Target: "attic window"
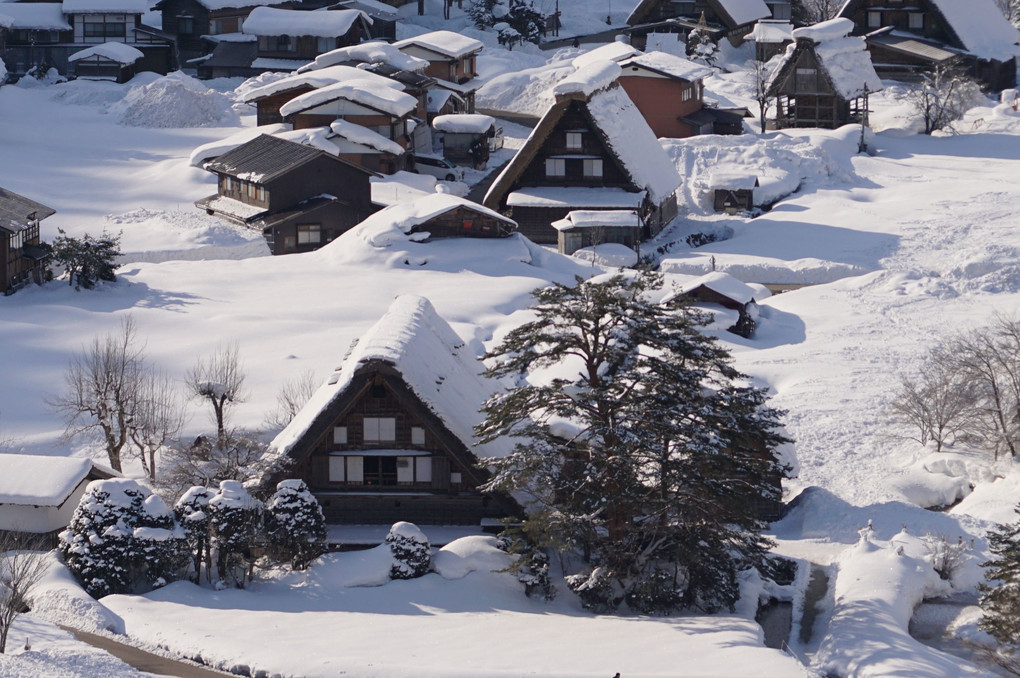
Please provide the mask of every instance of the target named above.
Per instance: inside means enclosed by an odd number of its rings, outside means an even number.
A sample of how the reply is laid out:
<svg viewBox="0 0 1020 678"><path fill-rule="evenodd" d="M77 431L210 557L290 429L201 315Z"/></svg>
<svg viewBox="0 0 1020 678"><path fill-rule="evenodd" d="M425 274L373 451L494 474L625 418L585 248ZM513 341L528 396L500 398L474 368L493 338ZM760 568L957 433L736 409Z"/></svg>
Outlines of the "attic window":
<svg viewBox="0 0 1020 678"><path fill-rule="evenodd" d="M565 159L561 158L549 158L545 160L546 177L562 177L567 173L565 172L566 168Z"/></svg>
<svg viewBox="0 0 1020 678"><path fill-rule="evenodd" d="M334 426L333 440L334 444L341 445L346 445L348 441L348 432L346 426Z"/></svg>
<svg viewBox="0 0 1020 678"><path fill-rule="evenodd" d="M566 132L566 148L570 150L579 150L583 148L583 140L582 133L578 132Z"/></svg>
<svg viewBox="0 0 1020 678"><path fill-rule="evenodd" d="M364 442L390 442L395 441L395 418L376 418L366 417L364 420Z"/></svg>
<svg viewBox="0 0 1020 678"><path fill-rule="evenodd" d="M412 445L425 445L425 432L424 428L420 427L411 427L411 441Z"/></svg>
<svg viewBox="0 0 1020 678"><path fill-rule="evenodd" d="M583 160L583 175L586 177L603 177L603 159L591 159L587 158Z"/></svg>

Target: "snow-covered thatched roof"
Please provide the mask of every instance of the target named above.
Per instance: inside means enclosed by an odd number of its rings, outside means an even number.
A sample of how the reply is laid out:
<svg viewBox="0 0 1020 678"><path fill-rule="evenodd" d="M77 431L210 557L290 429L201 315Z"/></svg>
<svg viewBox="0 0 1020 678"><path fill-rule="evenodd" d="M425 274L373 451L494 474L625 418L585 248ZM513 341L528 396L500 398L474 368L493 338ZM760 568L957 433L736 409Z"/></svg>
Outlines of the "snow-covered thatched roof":
<svg viewBox="0 0 1020 678"><path fill-rule="evenodd" d="M93 469L93 463L90 459L18 454L0 454L0 504L56 507L63 503Z"/></svg>
<svg viewBox="0 0 1020 678"><path fill-rule="evenodd" d="M270 7L256 7L243 22L242 31L247 34L259 36L277 36L281 35L322 37L326 38L344 36L357 20L362 19L371 25L372 19L359 10L306 11L282 9Z"/></svg>
<svg viewBox="0 0 1020 678"><path fill-rule="evenodd" d="M139 50L126 44L118 42L108 42L102 44L87 48L74 53L68 56L68 61L73 62L95 56L126 65L132 64L145 55Z"/></svg>
<svg viewBox="0 0 1020 678"><path fill-rule="evenodd" d="M371 64L382 63L402 70L422 73L429 65L428 61L405 54L391 44L373 41L336 49L317 56L314 61L298 69L299 73L315 70L352 61Z"/></svg>
<svg viewBox="0 0 1020 678"><path fill-rule="evenodd" d="M459 58L475 52L481 51L484 46L481 41L446 30L438 30L395 42L394 46L401 50L416 47L450 58Z"/></svg>
<svg viewBox="0 0 1020 678"><path fill-rule="evenodd" d="M21 29L28 30L68 30L72 28L64 16L62 4L55 3L7 2L0 5L3 9L3 13L12 19L10 29L15 30Z"/></svg>
<svg viewBox="0 0 1020 678"><path fill-rule="evenodd" d="M240 8L255 7L276 4L277 0L197 0L202 6L211 11Z"/></svg>
<svg viewBox="0 0 1020 678"><path fill-rule="evenodd" d="M621 73L621 68L616 62L603 60L589 62L553 86L552 90L554 95L558 96L574 94L579 94L590 97L594 92L608 87L615 82Z"/></svg>
<svg viewBox="0 0 1020 678"><path fill-rule="evenodd" d="M377 86L403 90L403 85L396 81L355 67L343 65L336 65L317 70L301 72L282 78L245 92L242 100L246 103L256 102L260 99L291 90L306 87L316 89L343 82L361 81L365 86L373 87Z"/></svg>
<svg viewBox="0 0 1020 678"><path fill-rule="evenodd" d="M285 103L280 109L281 116L286 117L329 103L344 100L400 118L411 113L417 108L417 98L389 87L374 87L370 89L364 88L356 81L352 83L341 82L305 93Z"/></svg>
<svg viewBox="0 0 1020 678"><path fill-rule="evenodd" d="M1016 46L1020 36L1017 29L1006 19L994 0L931 0L945 19L962 44L965 49L980 57L1002 60L1008 59L1017 54Z"/></svg>
<svg viewBox="0 0 1020 678"><path fill-rule="evenodd" d="M437 116L433 121L433 128L440 132L451 133L484 134L495 125L495 120L491 116L480 114L453 114Z"/></svg>
<svg viewBox="0 0 1020 678"><path fill-rule="evenodd" d="M403 295L396 298L386 312L357 342L341 365L313 395L290 423L270 444L279 454L290 454L294 447L316 424L322 414L341 398L359 371L367 365L382 363L393 368L414 393L466 447L476 449L478 457L505 456L510 445L502 440L480 446L472 446L474 426L482 422L481 405L496 391L497 383L482 377L484 366L426 298L415 295ZM379 213L372 218L392 210L399 210L399 205Z"/></svg>
<svg viewBox="0 0 1020 678"><path fill-rule="evenodd" d="M882 84L874 68L864 38L849 36L855 25L850 19L836 18L807 27L793 30L794 43L788 46L786 51L773 69L773 81L790 76L791 62L806 43L810 45L829 79L836 93L845 99L851 99L862 95L866 90L872 93L882 90Z"/></svg>

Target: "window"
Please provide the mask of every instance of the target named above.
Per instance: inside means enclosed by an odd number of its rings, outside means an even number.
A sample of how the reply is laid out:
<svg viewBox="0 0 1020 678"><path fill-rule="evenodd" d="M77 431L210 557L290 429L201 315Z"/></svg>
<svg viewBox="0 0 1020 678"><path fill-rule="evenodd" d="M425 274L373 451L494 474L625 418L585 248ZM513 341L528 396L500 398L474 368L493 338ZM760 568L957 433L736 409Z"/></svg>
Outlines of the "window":
<svg viewBox="0 0 1020 678"><path fill-rule="evenodd" d="M87 22L83 24L83 36L86 38L111 38L120 37L122 38L126 36L126 27L124 23L95 23Z"/></svg>
<svg viewBox="0 0 1020 678"><path fill-rule="evenodd" d="M424 428L420 427L411 427L411 441L412 445L425 445L425 432Z"/></svg>
<svg viewBox="0 0 1020 678"><path fill-rule="evenodd" d="M283 252L290 252L296 250L297 242L296 237L292 235L285 235L283 239Z"/></svg>
<svg viewBox="0 0 1020 678"><path fill-rule="evenodd" d="M579 150L583 148L583 142L582 133L578 132L566 132L566 148L572 150Z"/></svg>
<svg viewBox="0 0 1020 678"><path fill-rule="evenodd" d="M346 445L348 441L347 430L347 426L334 426L333 440L334 444L341 445Z"/></svg>
<svg viewBox="0 0 1020 678"><path fill-rule="evenodd" d="M321 243L321 224L297 224L297 242L299 245L304 244L317 244Z"/></svg>
<svg viewBox="0 0 1020 678"><path fill-rule="evenodd" d="M548 158L545 162L546 176L551 177L561 177L565 176L566 172L565 160L561 158Z"/></svg>
<svg viewBox="0 0 1020 678"><path fill-rule="evenodd" d="M919 12L913 12L908 15L909 27L911 29L920 30L924 28L924 14Z"/></svg>
<svg viewBox="0 0 1020 678"><path fill-rule="evenodd" d="M177 17L178 23L178 34L189 36L194 33L194 20L192 16L188 15L180 15Z"/></svg>
<svg viewBox="0 0 1020 678"><path fill-rule="evenodd" d="M223 182L224 192L227 193L231 192L233 190L234 186L233 178L229 176L223 176Z"/></svg>
<svg viewBox="0 0 1020 678"><path fill-rule="evenodd" d="M432 482L432 468L431 457L425 456L423 457L415 457L415 466L416 482Z"/></svg>
<svg viewBox="0 0 1020 678"><path fill-rule="evenodd" d="M587 158L583 160L583 175L586 177L603 177L603 159L589 159Z"/></svg>
<svg viewBox="0 0 1020 678"><path fill-rule="evenodd" d="M223 20L221 19L211 19L210 24L209 31L210 35L218 35L224 33Z"/></svg>
<svg viewBox="0 0 1020 678"><path fill-rule="evenodd" d="M452 484L460 484L462 481L462 474L458 472L452 472L450 480Z"/></svg>
<svg viewBox="0 0 1020 678"><path fill-rule="evenodd" d="M364 442L374 442L395 441L395 418L374 418L366 417L364 420Z"/></svg>
<svg viewBox="0 0 1020 678"><path fill-rule="evenodd" d="M286 35L276 36L276 51L296 51L296 46L290 35Z"/></svg>
<svg viewBox="0 0 1020 678"><path fill-rule="evenodd" d="M398 480L398 458L389 456L368 456L362 457L364 465L363 480L365 485L388 486L393 486L397 484Z"/></svg>
<svg viewBox="0 0 1020 678"><path fill-rule="evenodd" d="M324 53L332 50L336 48L336 38L328 37L325 38L321 37L317 39L317 53Z"/></svg>
<svg viewBox="0 0 1020 678"><path fill-rule="evenodd" d="M812 92L816 91L816 69L812 68L796 68L796 91L801 92Z"/></svg>
<svg viewBox="0 0 1020 678"><path fill-rule="evenodd" d="M364 457L358 456L350 456L346 458L346 478L348 483L352 483L359 484L364 482Z"/></svg>
<svg viewBox="0 0 1020 678"><path fill-rule="evenodd" d="M867 14L867 23L868 27L875 28L882 26L882 13L878 11L869 11Z"/></svg>
<svg viewBox="0 0 1020 678"><path fill-rule="evenodd" d="M414 482L414 466L412 457L398 457L396 461L396 480L398 484L410 484Z"/></svg>
<svg viewBox="0 0 1020 678"><path fill-rule="evenodd" d="M345 465L345 457L341 456L329 456L329 482L346 482Z"/></svg>

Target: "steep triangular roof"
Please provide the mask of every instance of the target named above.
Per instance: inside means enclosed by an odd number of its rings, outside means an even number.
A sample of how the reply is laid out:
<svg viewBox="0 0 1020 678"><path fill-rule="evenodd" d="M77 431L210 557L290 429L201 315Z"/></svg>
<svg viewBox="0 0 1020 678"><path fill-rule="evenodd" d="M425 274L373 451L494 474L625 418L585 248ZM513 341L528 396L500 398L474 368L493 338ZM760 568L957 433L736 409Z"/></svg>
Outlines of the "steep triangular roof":
<svg viewBox="0 0 1020 678"><path fill-rule="evenodd" d="M872 93L882 90L881 81L874 69L864 38L849 36L854 27L853 22L846 18L836 18L807 27L795 29L792 34L796 42L788 46L785 53L774 68L769 87L769 96L776 96L799 62L800 55L806 51L813 52L825 76L832 86L834 91L847 100L861 96L865 91Z"/></svg>
<svg viewBox="0 0 1020 678"><path fill-rule="evenodd" d="M764 18L771 18L771 13L763 0L706 0L716 15L718 15L726 27L730 29L749 24ZM641 0L627 18L627 24L633 26L646 22L648 16L660 4L670 0Z"/></svg>
<svg viewBox="0 0 1020 678"><path fill-rule="evenodd" d="M651 201L658 205L675 193L681 182L680 176L640 112L616 81L621 69L613 62L602 62L588 65L554 87L556 101L546 112L515 156L497 177L485 196L482 204L493 208L498 207L533 160L572 104L578 104L592 128L601 138L611 157L638 190L646 190Z"/></svg>

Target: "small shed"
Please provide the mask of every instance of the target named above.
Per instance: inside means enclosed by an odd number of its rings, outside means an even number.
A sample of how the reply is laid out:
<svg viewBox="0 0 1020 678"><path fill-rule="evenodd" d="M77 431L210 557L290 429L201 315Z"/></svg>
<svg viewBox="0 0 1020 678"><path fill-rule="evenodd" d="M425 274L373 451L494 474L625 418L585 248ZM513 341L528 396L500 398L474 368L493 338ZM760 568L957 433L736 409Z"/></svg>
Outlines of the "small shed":
<svg viewBox="0 0 1020 678"><path fill-rule="evenodd" d="M563 254L570 255L581 249L609 243L621 244L636 250L641 239L642 221L636 210L575 210L568 213L565 218L550 224L558 231L558 251Z"/></svg>
<svg viewBox="0 0 1020 678"><path fill-rule="evenodd" d="M517 225L515 221L472 201L445 193L431 193L392 205L374 214L360 224L358 228L363 237L376 246L386 246L401 234L408 235L417 242L446 237L496 238L510 236L516 231Z"/></svg>
<svg viewBox="0 0 1020 678"><path fill-rule="evenodd" d="M133 78L136 73L135 65L138 60L143 58L144 54L136 48L121 42L108 42L88 48L73 53L68 58L72 74L79 78L99 80L111 80L122 84Z"/></svg>
<svg viewBox="0 0 1020 678"><path fill-rule="evenodd" d="M439 115L433 121L432 126L441 136L444 157L458 165L470 166L476 169L484 169L489 159L489 139L496 136L495 120L491 116L478 114L460 114L458 115Z"/></svg>
<svg viewBox="0 0 1020 678"><path fill-rule="evenodd" d="M11 534L20 539L43 539L46 546L55 547L58 533L66 528L89 481L115 477L115 472L99 468L89 459L52 456L17 454L0 454L0 532Z"/></svg>
<svg viewBox="0 0 1020 678"><path fill-rule="evenodd" d="M729 214L734 214L741 211L751 211L754 206L754 189L759 186L759 180L755 173L737 168L724 168L711 172L708 182L708 187L713 196L713 207L716 212L725 212Z"/></svg>
<svg viewBox="0 0 1020 678"><path fill-rule="evenodd" d="M759 315L754 288L729 274L719 271L715 271L689 281L681 286L678 293L694 301L721 306L738 312L738 320L726 330L746 338L751 337L755 329Z"/></svg>
<svg viewBox="0 0 1020 678"><path fill-rule="evenodd" d="M793 25L790 21L772 20L763 19L757 22L749 37L755 42L755 59L760 62L766 62L775 56L783 52L793 41Z"/></svg>

